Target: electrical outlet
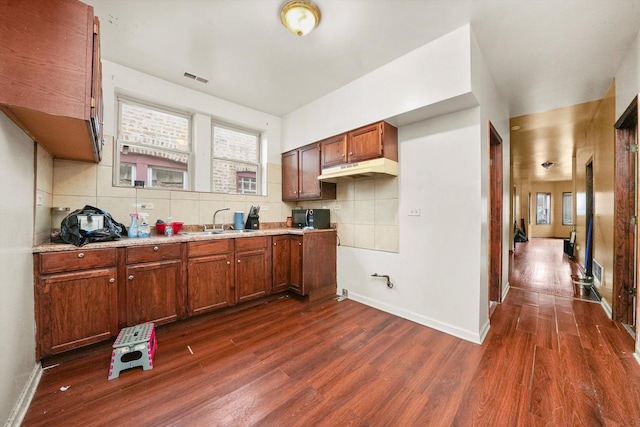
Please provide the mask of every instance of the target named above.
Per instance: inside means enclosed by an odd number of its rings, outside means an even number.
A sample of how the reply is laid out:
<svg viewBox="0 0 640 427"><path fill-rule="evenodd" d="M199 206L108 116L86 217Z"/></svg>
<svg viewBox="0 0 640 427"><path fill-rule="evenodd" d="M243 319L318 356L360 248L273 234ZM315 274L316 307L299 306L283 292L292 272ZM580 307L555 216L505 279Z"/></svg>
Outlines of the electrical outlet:
<svg viewBox="0 0 640 427"><path fill-rule="evenodd" d="M418 208L412 208L411 210L410 208L408 215L411 216L420 216L420 209Z"/></svg>
<svg viewBox="0 0 640 427"><path fill-rule="evenodd" d="M42 206L43 204L43 196L41 194L37 194L36 197L36 205L38 206Z"/></svg>
<svg viewBox="0 0 640 427"><path fill-rule="evenodd" d="M269 206L267 205L262 205L264 206L260 206L260 210L263 211L267 211L269 210Z"/></svg>
<svg viewBox="0 0 640 427"><path fill-rule="evenodd" d="M138 205L139 209L147 210L151 210L155 209L155 207L153 203L141 203Z"/></svg>
<svg viewBox="0 0 640 427"><path fill-rule="evenodd" d="M341 208L339 204L334 204L333 209L335 210L339 210Z"/></svg>

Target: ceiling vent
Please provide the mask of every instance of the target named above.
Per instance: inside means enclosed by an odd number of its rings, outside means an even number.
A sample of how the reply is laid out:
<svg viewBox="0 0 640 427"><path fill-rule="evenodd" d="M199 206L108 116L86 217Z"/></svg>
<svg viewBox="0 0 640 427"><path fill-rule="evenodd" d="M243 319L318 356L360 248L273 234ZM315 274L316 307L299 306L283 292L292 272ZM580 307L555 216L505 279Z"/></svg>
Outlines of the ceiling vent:
<svg viewBox="0 0 640 427"><path fill-rule="evenodd" d="M209 80L205 78L191 73L185 72L184 75L186 77L200 82L206 84L210 81Z"/></svg>

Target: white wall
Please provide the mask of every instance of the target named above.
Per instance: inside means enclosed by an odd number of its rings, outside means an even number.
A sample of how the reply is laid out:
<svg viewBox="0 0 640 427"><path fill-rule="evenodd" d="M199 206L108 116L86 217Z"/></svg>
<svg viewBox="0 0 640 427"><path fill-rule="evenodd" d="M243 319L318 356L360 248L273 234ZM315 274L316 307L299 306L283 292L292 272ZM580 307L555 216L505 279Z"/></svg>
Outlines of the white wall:
<svg viewBox="0 0 640 427"><path fill-rule="evenodd" d="M0 421L4 423L9 417L23 390L27 386L36 367L35 357L33 271L32 252L34 225L34 143L3 114L0 114L0 193L0 234L2 241L0 248L0 322Z"/></svg>
<svg viewBox="0 0 640 427"><path fill-rule="evenodd" d="M634 97L640 93L640 31L636 36L615 76L616 100L616 112L615 116L617 120L632 101Z"/></svg>
<svg viewBox="0 0 640 427"><path fill-rule="evenodd" d="M374 122L419 110L423 107L455 99L471 92L470 63L469 24L458 29L401 57L321 98L285 116L282 121L282 152Z"/></svg>
<svg viewBox="0 0 640 427"><path fill-rule="evenodd" d="M474 342L481 342L488 329L487 228L488 206L488 120L492 121L505 140L504 235L508 240L508 158L508 112L497 93L471 32L471 26L467 25L390 63L283 118L283 151L376 121L390 118L399 124L399 252L395 253L340 247L338 253L338 287L348 290L351 298ZM508 279L508 247L506 243L503 249L503 281ZM395 286L390 290L381 279L370 277L374 273L390 275ZM409 208L421 210L421 216L408 216Z"/></svg>

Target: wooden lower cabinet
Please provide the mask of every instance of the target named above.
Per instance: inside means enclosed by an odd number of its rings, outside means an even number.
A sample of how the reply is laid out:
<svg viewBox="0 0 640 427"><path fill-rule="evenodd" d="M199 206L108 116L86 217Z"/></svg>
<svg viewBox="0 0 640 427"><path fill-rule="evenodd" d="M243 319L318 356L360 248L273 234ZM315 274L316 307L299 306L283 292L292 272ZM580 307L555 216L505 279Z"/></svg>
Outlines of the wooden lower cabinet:
<svg viewBox="0 0 640 427"><path fill-rule="evenodd" d="M117 286L117 272L115 264L115 249L104 251L84 251L60 253L49 253L34 257L36 274L35 281L35 301L37 338L36 355L39 358L105 340L118 333ZM70 266L73 262L74 267L67 267L64 273L57 272L64 266Z"/></svg>
<svg viewBox="0 0 640 427"><path fill-rule="evenodd" d="M34 254L35 309L37 342L36 355L38 359L112 338L117 335L121 328L147 322L153 322L158 325L256 299L271 294L290 290L306 297L311 301L330 296L336 292L336 231L323 231L292 235L261 236L99 249L82 249Z"/></svg>
<svg viewBox="0 0 640 427"><path fill-rule="evenodd" d="M250 238L235 239L235 278L236 302L243 302L264 296L271 292L271 254L269 247L270 237L254 237Z"/></svg>
<svg viewBox="0 0 640 427"><path fill-rule="evenodd" d="M235 304L234 270L233 239L208 242L197 242L187 243L188 249L188 279L187 283L188 291L188 315L194 315L226 307Z"/></svg>
<svg viewBox="0 0 640 427"><path fill-rule="evenodd" d="M125 272L126 280L126 326L134 325L147 322L153 322L158 325L174 321L185 315L185 300L182 268L181 243L164 245L154 245L126 248L126 268Z"/></svg>
<svg viewBox="0 0 640 427"><path fill-rule="evenodd" d="M288 290L291 282L291 274L289 266L291 257L291 236L285 235L272 237L272 285L271 290L273 293L282 292Z"/></svg>

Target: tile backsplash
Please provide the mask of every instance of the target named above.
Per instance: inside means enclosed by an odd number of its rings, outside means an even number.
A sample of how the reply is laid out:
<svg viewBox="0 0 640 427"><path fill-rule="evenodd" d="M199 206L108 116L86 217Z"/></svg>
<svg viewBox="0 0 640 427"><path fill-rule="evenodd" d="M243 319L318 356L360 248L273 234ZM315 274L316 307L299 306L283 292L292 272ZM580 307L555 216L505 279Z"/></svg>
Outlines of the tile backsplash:
<svg viewBox="0 0 640 427"><path fill-rule="evenodd" d="M118 221L128 225L130 212L148 212L151 223L161 219L166 221L168 217L186 224L211 224L213 213L218 209L229 207L229 211L218 213L217 221L232 223L234 211L248 212L251 205L261 205L260 220L264 222L283 222L296 204L282 202L282 176L280 164L267 164L267 196L253 196L171 190L139 189L112 186L112 160L113 138L106 138L102 162L97 164L53 159L43 148L38 147L36 197L43 202L36 207L35 243L48 242L51 228L59 227L60 222L69 212L52 212L51 207L68 207L71 211L90 204L107 211ZM337 183L337 197L336 201L300 202L296 205L307 208L329 208L331 212L331 223L337 223L338 235L341 245L367 249L394 252L398 252L398 177L375 177Z"/></svg>

